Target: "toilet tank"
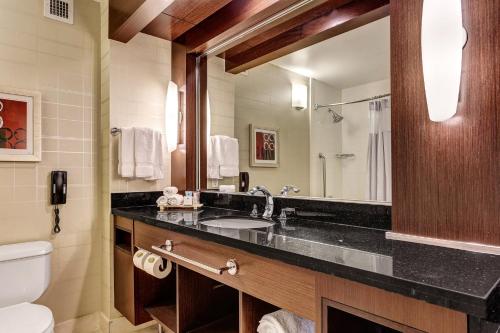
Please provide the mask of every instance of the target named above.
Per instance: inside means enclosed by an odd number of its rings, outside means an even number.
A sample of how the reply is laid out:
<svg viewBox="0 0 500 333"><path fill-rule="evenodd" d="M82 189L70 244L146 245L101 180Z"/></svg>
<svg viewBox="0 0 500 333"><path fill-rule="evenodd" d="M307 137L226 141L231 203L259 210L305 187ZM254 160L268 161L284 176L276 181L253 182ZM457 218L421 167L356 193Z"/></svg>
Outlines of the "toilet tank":
<svg viewBox="0 0 500 333"><path fill-rule="evenodd" d="M51 262L50 258L53 247L51 243L44 241L29 242L5 245L0 245L0 307L26 302L32 302L39 298L47 288L50 282Z"/></svg>

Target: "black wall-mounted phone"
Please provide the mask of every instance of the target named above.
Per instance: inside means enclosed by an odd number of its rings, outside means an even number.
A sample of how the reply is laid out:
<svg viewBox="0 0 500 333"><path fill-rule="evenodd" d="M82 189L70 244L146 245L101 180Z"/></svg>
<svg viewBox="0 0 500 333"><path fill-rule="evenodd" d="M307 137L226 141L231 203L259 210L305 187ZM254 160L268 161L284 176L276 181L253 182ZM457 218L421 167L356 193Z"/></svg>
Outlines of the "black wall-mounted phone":
<svg viewBox="0 0 500 333"><path fill-rule="evenodd" d="M54 205L55 220L54 229L53 228L54 233L58 233L62 230L59 225L60 221L58 205L66 203L67 189L67 171L51 171L51 204Z"/></svg>
<svg viewBox="0 0 500 333"><path fill-rule="evenodd" d="M51 171L51 205L66 204L67 186L67 171Z"/></svg>

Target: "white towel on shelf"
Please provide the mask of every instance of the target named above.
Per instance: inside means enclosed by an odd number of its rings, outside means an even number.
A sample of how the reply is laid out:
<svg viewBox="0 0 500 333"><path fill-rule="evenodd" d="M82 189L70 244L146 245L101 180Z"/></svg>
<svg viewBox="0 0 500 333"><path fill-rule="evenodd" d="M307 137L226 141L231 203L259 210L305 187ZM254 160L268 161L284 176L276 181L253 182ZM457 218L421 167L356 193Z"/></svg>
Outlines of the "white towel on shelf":
<svg viewBox="0 0 500 333"><path fill-rule="evenodd" d="M134 128L134 139L135 173L136 178L150 178L154 176L154 163L155 159L154 152L154 130L147 128Z"/></svg>
<svg viewBox="0 0 500 333"><path fill-rule="evenodd" d="M315 326L313 321L300 317L288 311L284 310L279 310L269 314L264 315L260 321L257 330L258 333L314 333L315 329Z"/></svg>
<svg viewBox="0 0 500 333"><path fill-rule="evenodd" d="M154 131L153 134L153 175L145 180L154 181L159 180L164 178L164 157L163 134L158 131Z"/></svg>
<svg viewBox="0 0 500 333"><path fill-rule="evenodd" d="M118 151L118 173L121 177L130 178L134 177L135 169L134 146L134 128L122 128L119 136Z"/></svg>

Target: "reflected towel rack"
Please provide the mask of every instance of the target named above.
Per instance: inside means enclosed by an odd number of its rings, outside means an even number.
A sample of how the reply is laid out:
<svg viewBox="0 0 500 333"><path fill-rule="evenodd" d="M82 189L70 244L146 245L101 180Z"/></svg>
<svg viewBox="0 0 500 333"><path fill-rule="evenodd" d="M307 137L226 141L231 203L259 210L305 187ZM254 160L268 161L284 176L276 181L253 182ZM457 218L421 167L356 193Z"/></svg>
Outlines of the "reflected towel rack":
<svg viewBox="0 0 500 333"><path fill-rule="evenodd" d="M110 131L111 135L115 136L121 134L121 129L116 127L112 127Z"/></svg>
<svg viewBox="0 0 500 333"><path fill-rule="evenodd" d="M385 94L373 96L371 97L358 100L346 102L342 102L330 104L323 105L317 104L314 105L314 108L316 111L320 109L321 108L337 106L352 104L359 103L363 102L368 101L374 100L390 96L392 95L389 93L387 94Z"/></svg>
<svg viewBox="0 0 500 333"><path fill-rule="evenodd" d="M342 159L346 159L355 157L355 154L351 153L339 153L335 155L337 157L335 158Z"/></svg>

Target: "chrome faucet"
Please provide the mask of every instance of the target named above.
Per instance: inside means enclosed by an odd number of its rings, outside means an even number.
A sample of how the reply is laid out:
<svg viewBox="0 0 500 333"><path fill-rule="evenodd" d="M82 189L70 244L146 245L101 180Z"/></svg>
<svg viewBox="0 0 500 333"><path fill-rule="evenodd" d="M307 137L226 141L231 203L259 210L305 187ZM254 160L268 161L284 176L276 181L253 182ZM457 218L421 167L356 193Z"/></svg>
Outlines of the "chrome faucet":
<svg viewBox="0 0 500 333"><path fill-rule="evenodd" d="M258 192L260 192L264 194L266 198L266 203L265 210L262 216L264 218L271 218L273 213L274 206L272 194L270 192L265 186L256 186L249 191L248 190L248 194L253 195L254 195Z"/></svg>
<svg viewBox="0 0 500 333"><path fill-rule="evenodd" d="M280 194L283 196L288 196L288 194L290 191L294 191L292 192L296 193L300 192L300 188L299 188L294 185L284 185L282 189Z"/></svg>

